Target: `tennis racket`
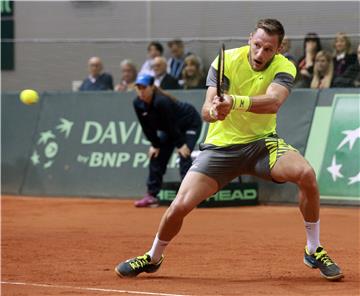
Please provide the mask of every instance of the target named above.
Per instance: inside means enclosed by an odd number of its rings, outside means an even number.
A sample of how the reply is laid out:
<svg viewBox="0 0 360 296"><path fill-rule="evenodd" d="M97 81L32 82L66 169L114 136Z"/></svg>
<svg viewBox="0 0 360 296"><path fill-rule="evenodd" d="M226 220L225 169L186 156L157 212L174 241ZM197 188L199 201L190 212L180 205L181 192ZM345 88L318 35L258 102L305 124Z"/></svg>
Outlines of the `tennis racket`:
<svg viewBox="0 0 360 296"><path fill-rule="evenodd" d="M219 50L218 60L217 79L217 96L220 97L220 101L223 101L224 87L224 71L225 55L224 57L225 48L224 44L222 44Z"/></svg>

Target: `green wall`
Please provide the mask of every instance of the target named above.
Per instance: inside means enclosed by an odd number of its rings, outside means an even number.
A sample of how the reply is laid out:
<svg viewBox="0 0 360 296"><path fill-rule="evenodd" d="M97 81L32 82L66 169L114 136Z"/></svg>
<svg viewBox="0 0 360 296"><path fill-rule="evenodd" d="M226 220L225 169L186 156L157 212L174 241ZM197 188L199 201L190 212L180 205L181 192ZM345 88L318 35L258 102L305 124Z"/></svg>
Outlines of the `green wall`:
<svg viewBox="0 0 360 296"><path fill-rule="evenodd" d="M121 94L113 92L81 92L75 93L47 92L41 94L41 100L37 105L27 106L19 101L17 93L2 93L2 193L14 194L54 196L86 196L124 198L141 196L145 191L145 181L148 171L147 149L149 144L143 135L134 113L132 105L134 93ZM348 194L346 187L339 191L338 183L334 184L330 183L328 171L329 161L334 153L331 147L341 140L343 130L356 129L356 119L353 126L338 127L339 113L341 118L359 118L355 106L360 100L356 90L341 90L352 95L334 97L340 90L320 91L295 89L280 110L278 116L278 134L304 154L314 167L319 177L321 193L327 197L324 202L356 203L359 198L356 190ZM259 185L259 197L261 202L297 202L297 188L291 184L276 184L246 175L242 180L250 182L256 181ZM172 91L178 99L192 103L200 111L205 93L202 89L192 91ZM164 181L173 182L179 179L175 152L169 164ZM336 158L342 161L348 161L349 142L336 152ZM342 182L355 175L354 171L341 171L343 175ZM351 153L359 150L359 141L354 141ZM206 132L207 125L203 124L202 140ZM349 156L359 160L358 154ZM345 200L339 196L352 197ZM352 169L356 169L356 161Z"/></svg>

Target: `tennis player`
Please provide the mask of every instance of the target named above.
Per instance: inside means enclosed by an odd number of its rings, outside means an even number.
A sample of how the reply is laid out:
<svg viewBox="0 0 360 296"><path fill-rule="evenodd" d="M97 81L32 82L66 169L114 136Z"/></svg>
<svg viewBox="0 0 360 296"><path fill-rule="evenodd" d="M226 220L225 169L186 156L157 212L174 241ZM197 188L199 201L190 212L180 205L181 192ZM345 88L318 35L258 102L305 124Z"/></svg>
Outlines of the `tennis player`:
<svg viewBox="0 0 360 296"><path fill-rule="evenodd" d="M217 59L213 62L208 73L206 98L202 110L202 118L210 123L208 133L199 155L183 180L176 198L163 216L151 249L143 255L128 260L119 264L115 269L118 275L124 277L133 277L142 272L151 273L157 271L164 259L163 252L170 241L180 231L184 217L200 203L215 193L233 179L242 174L249 174L278 183L291 182L299 187L299 207L304 219L307 241L304 253L304 263L311 268L319 268L321 275L329 280L336 280L343 277L341 270L329 256L320 243L319 192L314 171L309 164L296 149L289 145L276 135L276 114L290 93L296 74L295 65L279 53L285 29L277 19L263 19L258 22L248 41L249 45L225 51L225 94L222 100L216 94L216 85Z"/></svg>

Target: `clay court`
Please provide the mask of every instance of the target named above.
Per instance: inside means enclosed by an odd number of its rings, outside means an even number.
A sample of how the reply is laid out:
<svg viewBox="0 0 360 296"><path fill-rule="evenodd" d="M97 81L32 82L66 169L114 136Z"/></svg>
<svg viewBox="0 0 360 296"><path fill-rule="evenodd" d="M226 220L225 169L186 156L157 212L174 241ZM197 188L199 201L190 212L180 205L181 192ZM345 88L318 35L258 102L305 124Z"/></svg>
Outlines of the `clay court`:
<svg viewBox="0 0 360 296"><path fill-rule="evenodd" d="M180 234L167 249L165 262L158 273L141 275L135 279L123 279L116 276L113 269L117 263L132 256L139 255L150 247L161 216L166 208L144 209L134 209L132 201L90 199L44 198L2 196L2 296L109 295L283 295L291 296L296 295L359 295L359 208L322 207L322 226L321 241L338 264L342 267L345 277L341 282L329 282L321 278L318 271L307 268L302 261L305 237L302 219L296 206L265 206L207 209L197 209L188 216Z"/></svg>

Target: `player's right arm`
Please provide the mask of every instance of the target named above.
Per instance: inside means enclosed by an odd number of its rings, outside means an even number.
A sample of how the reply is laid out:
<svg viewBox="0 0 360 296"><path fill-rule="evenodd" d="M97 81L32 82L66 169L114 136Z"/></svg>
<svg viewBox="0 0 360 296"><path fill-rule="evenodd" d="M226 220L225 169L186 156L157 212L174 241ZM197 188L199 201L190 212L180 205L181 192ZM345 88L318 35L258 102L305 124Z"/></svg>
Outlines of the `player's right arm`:
<svg viewBox="0 0 360 296"><path fill-rule="evenodd" d="M212 65L209 70L207 77L206 85L208 86L202 110L202 117L204 121L209 122L214 122L218 120L224 120L226 116L227 116L231 109L231 100L226 99L222 102L217 95L217 69ZM224 85L223 85L225 93L226 94L229 88L229 79L225 74L224 79ZM215 66L217 63L217 59L213 63Z"/></svg>
<svg viewBox="0 0 360 296"><path fill-rule="evenodd" d="M228 96L225 95L221 98L217 96L217 88L212 86L209 86L206 93L205 101L202 108L202 117L204 121L209 122L214 122L218 120L224 120L228 114L231 110L232 103L231 99L227 99Z"/></svg>
<svg viewBox="0 0 360 296"><path fill-rule="evenodd" d="M213 101L217 93L217 91L216 87L209 86L206 93L205 100L205 101L202 108L202 119L207 122L214 122L218 120L215 117L213 105Z"/></svg>

